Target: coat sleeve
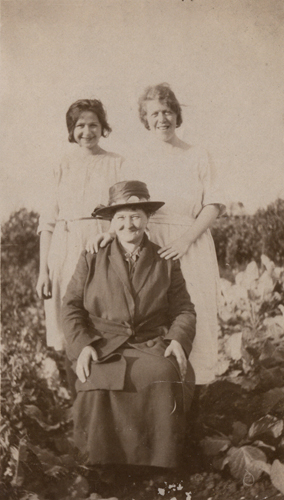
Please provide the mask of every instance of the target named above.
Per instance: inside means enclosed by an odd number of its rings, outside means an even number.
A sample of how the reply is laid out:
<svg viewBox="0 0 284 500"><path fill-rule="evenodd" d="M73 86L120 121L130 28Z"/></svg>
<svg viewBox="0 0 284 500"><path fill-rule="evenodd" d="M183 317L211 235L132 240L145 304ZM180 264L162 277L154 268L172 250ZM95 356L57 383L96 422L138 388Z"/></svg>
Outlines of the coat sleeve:
<svg viewBox="0 0 284 500"><path fill-rule="evenodd" d="M87 252L83 250L72 278L68 285L66 293L63 299L62 308L62 321L63 329L67 344L67 354L70 360L73 361L77 359L84 347L91 344L95 341L101 338L99 332L95 329L90 320L88 311L84 307L84 291L86 282L90 269L86 256ZM95 254L92 258L92 262L96 258Z"/></svg>
<svg viewBox="0 0 284 500"><path fill-rule="evenodd" d="M170 326L169 330L164 340L175 340L180 342L188 357L191 351L196 331L196 315L194 306L186 289L186 285L181 270L179 261L170 261L171 269L171 283L168 292L168 311Z"/></svg>

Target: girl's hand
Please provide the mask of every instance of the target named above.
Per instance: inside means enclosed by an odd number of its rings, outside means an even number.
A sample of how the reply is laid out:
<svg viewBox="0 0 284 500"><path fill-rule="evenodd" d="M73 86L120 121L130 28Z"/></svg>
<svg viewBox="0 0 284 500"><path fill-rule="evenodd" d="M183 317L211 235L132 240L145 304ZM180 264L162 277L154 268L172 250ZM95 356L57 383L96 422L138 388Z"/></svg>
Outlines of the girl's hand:
<svg viewBox="0 0 284 500"><path fill-rule="evenodd" d="M181 380L184 382L187 371L187 361L185 353L181 345L178 341L174 340L173 339L167 348L164 354L165 357L170 357L168 356L173 355L176 359L179 366L180 371L181 375Z"/></svg>
<svg viewBox="0 0 284 500"><path fill-rule="evenodd" d="M79 379L82 383L86 382L86 381L90 374L90 364L91 360L96 361L98 360L98 358L96 350L91 346L88 346L84 347L79 356L77 361L76 372L77 375Z"/></svg>
<svg viewBox="0 0 284 500"><path fill-rule="evenodd" d="M97 253L100 247L102 248L104 247L114 239L114 234L110 232L106 232L99 234L89 239L89 240L86 245L86 250L91 253Z"/></svg>
<svg viewBox="0 0 284 500"><path fill-rule="evenodd" d="M183 236L177 239L165 246L160 249L159 248L158 254L163 258L167 260L171 259L176 260L180 259L187 251L190 246L193 242L194 241L190 239L188 235L185 237Z"/></svg>
<svg viewBox="0 0 284 500"><path fill-rule="evenodd" d="M51 293L52 286L48 271L44 271L46 272L41 272L39 276L36 288L39 298L44 299L48 299L52 297L52 291Z"/></svg>

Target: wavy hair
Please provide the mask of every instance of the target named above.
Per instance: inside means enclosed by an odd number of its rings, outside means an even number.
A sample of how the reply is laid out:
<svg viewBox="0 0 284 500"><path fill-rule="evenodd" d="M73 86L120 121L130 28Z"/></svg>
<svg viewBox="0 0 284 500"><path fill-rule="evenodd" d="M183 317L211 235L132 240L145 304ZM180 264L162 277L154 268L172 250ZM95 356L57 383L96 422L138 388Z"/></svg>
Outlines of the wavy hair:
<svg viewBox="0 0 284 500"><path fill-rule="evenodd" d="M163 83L153 86L148 86L140 97L138 101L139 116L141 121L144 125L146 129L150 130L150 128L147 119L147 101L155 100L157 99L161 102L165 103L169 107L171 111L175 113L177 117L177 122L176 127L178 128L182 123L182 112L180 104L176 97L174 93L171 89L169 84L165 83Z"/></svg>
<svg viewBox="0 0 284 500"><path fill-rule="evenodd" d="M101 101L96 99L80 99L73 103L69 108L66 114L66 121L68 132L68 138L69 142L76 142L74 138L74 130L77 122L82 112L87 111L92 112L96 114L102 128L102 136L107 137L112 130L107 121L107 115L103 105Z"/></svg>

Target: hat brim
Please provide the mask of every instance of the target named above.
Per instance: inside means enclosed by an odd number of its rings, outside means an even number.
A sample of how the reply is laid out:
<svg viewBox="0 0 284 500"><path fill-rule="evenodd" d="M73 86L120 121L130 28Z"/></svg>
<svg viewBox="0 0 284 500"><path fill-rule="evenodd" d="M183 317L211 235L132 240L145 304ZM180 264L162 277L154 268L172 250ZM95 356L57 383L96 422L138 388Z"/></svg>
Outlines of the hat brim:
<svg viewBox="0 0 284 500"><path fill-rule="evenodd" d="M99 207L94 210L91 215L95 218L102 219L111 220L115 212L121 209L125 209L127 208L134 207L138 209L141 209L147 212L155 212L165 204L165 202L153 201L147 202L135 202L120 204L104 207Z"/></svg>

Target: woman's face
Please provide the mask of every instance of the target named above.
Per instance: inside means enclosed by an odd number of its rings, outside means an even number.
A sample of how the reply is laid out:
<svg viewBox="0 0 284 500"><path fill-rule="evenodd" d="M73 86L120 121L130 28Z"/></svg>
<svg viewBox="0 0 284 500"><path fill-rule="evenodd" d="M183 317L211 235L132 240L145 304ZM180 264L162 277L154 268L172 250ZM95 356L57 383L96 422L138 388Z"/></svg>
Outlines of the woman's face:
<svg viewBox="0 0 284 500"><path fill-rule="evenodd" d="M76 142L82 147L88 149L86 150L95 151L98 146L99 141L102 134L102 129L101 125L97 116L94 112L90 111L83 111L80 115L76 123L73 134Z"/></svg>
<svg viewBox="0 0 284 500"><path fill-rule="evenodd" d="M164 103L156 99L157 100L146 101L146 116L150 129L155 135L158 139L166 142L170 142L175 136L176 125L177 121L177 115Z"/></svg>
<svg viewBox="0 0 284 500"><path fill-rule="evenodd" d="M115 232L118 238L122 245L127 244L139 245L142 240L147 224L148 218L144 211L140 209L124 209L116 212L112 220L112 228Z"/></svg>

